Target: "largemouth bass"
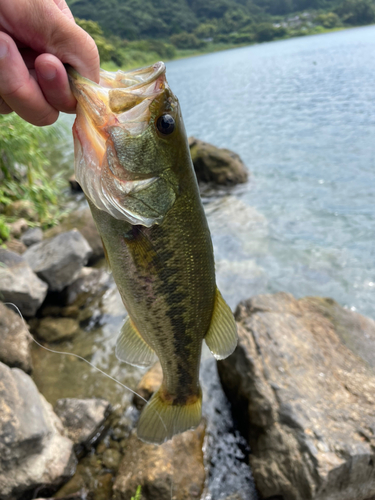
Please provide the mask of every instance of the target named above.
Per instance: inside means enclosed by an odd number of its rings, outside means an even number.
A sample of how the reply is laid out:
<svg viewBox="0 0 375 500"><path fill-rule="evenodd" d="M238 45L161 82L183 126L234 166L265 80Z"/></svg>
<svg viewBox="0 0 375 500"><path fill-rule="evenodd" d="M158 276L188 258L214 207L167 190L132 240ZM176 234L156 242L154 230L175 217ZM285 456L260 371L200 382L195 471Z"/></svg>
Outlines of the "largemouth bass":
<svg viewBox="0 0 375 500"><path fill-rule="evenodd" d="M237 343L236 325L231 311L216 287L213 251L209 230L201 202L178 101L167 84L164 64L160 62L150 67L128 72L111 73L102 71L99 85L82 77L72 69L68 71L73 92L78 102L74 128L76 177L86 196L103 243L107 259L128 315L117 342L116 353L120 360L139 366L149 366L159 357L163 372L163 383L144 409L140 417L137 430L139 438L148 442L161 443L175 434L195 427L200 423L202 396L199 381L199 370L203 338L216 359L225 358L233 352Z"/></svg>

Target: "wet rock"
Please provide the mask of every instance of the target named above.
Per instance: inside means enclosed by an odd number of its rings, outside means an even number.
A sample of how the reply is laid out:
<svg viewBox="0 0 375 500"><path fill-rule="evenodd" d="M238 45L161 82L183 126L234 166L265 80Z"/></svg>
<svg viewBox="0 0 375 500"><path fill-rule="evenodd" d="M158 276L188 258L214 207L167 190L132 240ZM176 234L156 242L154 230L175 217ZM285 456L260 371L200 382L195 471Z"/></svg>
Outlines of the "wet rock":
<svg viewBox="0 0 375 500"><path fill-rule="evenodd" d="M27 230L21 237L21 242L27 247L29 247L35 244L40 243L43 239L43 232L40 228L36 227Z"/></svg>
<svg viewBox="0 0 375 500"><path fill-rule="evenodd" d="M36 488L54 490L74 473L76 461L73 451L73 443L63 435L63 428L61 422L53 412L51 406L38 391L33 381L26 373L16 368L11 369L0 362L0 500L11 500L22 497L27 492L31 493Z"/></svg>
<svg viewBox="0 0 375 500"><path fill-rule="evenodd" d="M34 316L46 297L48 286L43 281L38 278L24 259L17 254L8 250L0 249L0 298L5 302L10 302L16 305L24 316L29 317Z"/></svg>
<svg viewBox="0 0 375 500"><path fill-rule="evenodd" d="M87 456L80 461L77 468L76 473L71 480L60 489L55 496L55 498L63 499L82 493L86 494L83 500L108 500L112 498L113 475L107 469L103 468L101 461L96 455L92 454Z"/></svg>
<svg viewBox="0 0 375 500"><path fill-rule="evenodd" d="M32 371L32 366L30 348L32 342L32 338L26 324L17 313L13 311L0 302L0 362L4 363L10 367L16 367L21 369L28 373Z"/></svg>
<svg viewBox="0 0 375 500"><path fill-rule="evenodd" d="M70 339L76 334L79 328L79 324L75 319L71 318L45 317L40 320L36 330L38 336L42 339L47 342L57 342Z"/></svg>
<svg viewBox="0 0 375 500"><path fill-rule="evenodd" d="M54 238L50 238L30 247L24 254L24 258L28 262L35 273L42 279L47 282L52 291L60 291L74 281L77 277L83 266L87 263L88 259L92 252L91 247L77 229L60 234Z"/></svg>
<svg viewBox="0 0 375 500"><path fill-rule="evenodd" d="M77 229L87 241L92 249L92 254L89 261L90 264L104 257L104 252L101 239L97 231L90 209L88 207L80 209L69 214L60 225L54 227L45 232L45 238L54 237L62 232L69 231L73 229Z"/></svg>
<svg viewBox="0 0 375 500"><path fill-rule="evenodd" d="M28 230L28 223L26 219L22 218L21 218L16 221L10 224L9 223L10 235L15 238L20 238L21 234Z"/></svg>
<svg viewBox="0 0 375 500"><path fill-rule="evenodd" d="M104 269L85 267L80 271L79 275L75 281L64 290L64 298L66 305L70 305L74 304L78 307L86 305L89 299L102 293L108 288L111 282L111 277Z"/></svg>
<svg viewBox="0 0 375 500"><path fill-rule="evenodd" d="M194 138L190 136L189 141L190 151L195 171L199 181L208 182L212 182L221 185L232 185L246 182L249 174L239 155L227 149L218 148L213 145Z"/></svg>
<svg viewBox="0 0 375 500"><path fill-rule="evenodd" d="M121 460L122 456L120 452L119 451L115 449L110 448L106 450L105 450L102 456L102 461L104 466L109 469L117 471L119 467Z"/></svg>
<svg viewBox="0 0 375 500"><path fill-rule="evenodd" d="M173 499L178 500L199 499L203 491L205 479L205 473L202 448L205 431L205 425L203 421L195 431L188 431L176 436L171 440L159 446L142 442L133 434L130 438L113 487L114 500L129 500L136 491L138 486L141 485L142 499L147 500L171 500L171 486L173 481Z"/></svg>
<svg viewBox="0 0 375 500"><path fill-rule="evenodd" d="M57 401L54 410L61 420L65 428L67 436L77 445L93 446L99 440L105 427L105 423L110 415L111 407L110 403L103 399L87 399L65 398Z"/></svg>
<svg viewBox="0 0 375 500"><path fill-rule="evenodd" d="M251 447L250 461L256 485L263 497L280 496L285 500L366 500L375 495L375 376L371 354L365 362L347 347L353 342L353 324L355 325L354 336L363 337L366 330L373 352L375 345L373 324L357 314L347 311L330 299L308 298L297 300L289 294L280 293L273 295L261 295L241 303L236 312L236 318L239 323L239 346L233 355L219 363L219 370L224 388Z"/></svg>
<svg viewBox="0 0 375 500"><path fill-rule="evenodd" d="M6 250L11 251L21 255L27 250L27 248L21 241L14 238L11 238L5 242Z"/></svg>
<svg viewBox="0 0 375 500"><path fill-rule="evenodd" d="M36 210L32 202L28 200L17 200L8 205L5 210L5 214L12 217L23 218L30 221L38 221L38 215Z"/></svg>
<svg viewBox="0 0 375 500"><path fill-rule="evenodd" d="M138 396L140 396L147 401L151 398L152 394L158 390L162 382L163 376L162 369L160 363L161 362L157 362L144 374L136 389L137 394L134 395L133 399L133 403L139 411L145 406L146 402L142 399Z"/></svg>

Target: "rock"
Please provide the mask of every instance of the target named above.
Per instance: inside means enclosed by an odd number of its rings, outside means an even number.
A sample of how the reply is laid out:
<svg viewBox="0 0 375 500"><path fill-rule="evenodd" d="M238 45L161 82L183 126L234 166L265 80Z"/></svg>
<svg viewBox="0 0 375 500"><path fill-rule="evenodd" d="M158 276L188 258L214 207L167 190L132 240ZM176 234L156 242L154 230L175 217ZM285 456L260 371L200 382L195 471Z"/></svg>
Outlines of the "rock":
<svg viewBox="0 0 375 500"><path fill-rule="evenodd" d="M34 316L46 297L48 287L43 281L38 278L24 259L17 254L8 250L0 249L0 296L4 302L14 303L20 310L23 315L27 317Z"/></svg>
<svg viewBox="0 0 375 500"><path fill-rule="evenodd" d="M86 305L87 301L94 296L97 296L104 292L109 286L111 279L110 275L103 269L98 268L83 267L75 281L64 290L64 297L66 305L70 305L74 304L80 307Z"/></svg>
<svg viewBox="0 0 375 500"><path fill-rule="evenodd" d="M12 238L11 238L5 242L6 250L11 251L21 255L22 254L27 250L27 247L20 241L16 239Z"/></svg>
<svg viewBox="0 0 375 500"><path fill-rule="evenodd" d="M54 227L45 232L45 237L47 238L55 236L62 232L69 231L73 229L77 229L87 241L92 249L92 254L90 257L89 263L91 264L99 259L104 257L104 252L101 239L98 232L94 221L92 217L90 209L87 206L86 208L80 209L69 214L60 225Z"/></svg>
<svg viewBox="0 0 375 500"><path fill-rule="evenodd" d="M218 148L210 144L191 137L189 139L190 151L195 171L199 181L208 182L212 182L221 185L232 185L246 182L248 178L248 172L239 155L227 149Z"/></svg>
<svg viewBox="0 0 375 500"><path fill-rule="evenodd" d="M38 336L42 339L47 342L57 342L70 339L76 334L79 328L79 324L75 319L71 318L47 317L43 317L40 321L36 331Z"/></svg>
<svg viewBox="0 0 375 500"><path fill-rule="evenodd" d="M74 473L76 461L73 451L73 443L63 435L63 427L58 417L54 414L51 406L38 391L33 381L26 373L16 368L11 369L0 362L0 500L12 500L23 497L27 494L32 498L32 491L38 489L54 490Z"/></svg>
<svg viewBox="0 0 375 500"><path fill-rule="evenodd" d="M148 401L151 397L154 392L159 388L162 382L163 376L161 367L160 362L157 362L144 374L136 389L137 394L134 395L133 399L133 403L139 411L146 405L145 400Z"/></svg>
<svg viewBox="0 0 375 500"><path fill-rule="evenodd" d="M26 324L18 314L10 309L0 302L0 362L4 363L10 367L15 367L20 368L29 374L32 369L30 346L33 341Z"/></svg>
<svg viewBox="0 0 375 500"><path fill-rule="evenodd" d="M74 281L77 277L83 266L87 263L88 259L92 252L91 248L83 236L76 229L68 232L62 233L53 238L50 238L32 246L23 255L25 259L30 265L34 272L42 279L47 282L52 291L60 291Z"/></svg>
<svg viewBox="0 0 375 500"><path fill-rule="evenodd" d="M27 200L17 200L8 205L5 210L5 214L12 217L23 218L29 221L38 221L39 217L34 205L31 201Z"/></svg>
<svg viewBox="0 0 375 500"><path fill-rule="evenodd" d="M75 174L74 174L70 176L68 180L70 187L73 192L82 192L82 188L81 187L76 179Z"/></svg>
<svg viewBox="0 0 375 500"><path fill-rule="evenodd" d="M40 243L43 239L43 232L40 228L36 227L27 230L21 237L21 242L27 247L29 247L35 244Z"/></svg>
<svg viewBox="0 0 375 500"><path fill-rule="evenodd" d="M15 238L20 238L21 234L28 230L28 223L25 218L20 218L14 222L10 224L9 223L10 235Z"/></svg>
<svg viewBox="0 0 375 500"><path fill-rule="evenodd" d="M205 476L202 447L205 433L205 425L203 421L195 431L188 431L176 436L171 440L159 446L142 442L133 434L130 438L113 487L113 500L129 500L135 493L140 484L143 500L171 500L171 487L173 483L173 500L183 500L200 499L204 488Z"/></svg>
<svg viewBox="0 0 375 500"><path fill-rule="evenodd" d="M93 446L100 438L111 411L111 406L109 402L103 399L86 399L66 398L57 400L54 409L55 412L61 420L65 428L67 436L73 441L75 445Z"/></svg>
<svg viewBox="0 0 375 500"><path fill-rule="evenodd" d="M109 469L117 471L119 467L121 460L122 456L120 452L119 451L115 449L110 448L106 450L105 450L102 456L102 461L104 466Z"/></svg>
<svg viewBox="0 0 375 500"><path fill-rule="evenodd" d="M366 500L375 495L375 376L372 354L365 362L348 348L341 339L345 338L348 346L353 342L353 324L360 338L367 330L367 349L374 351L375 328L372 321L344 309L330 299L308 298L297 300L290 294L279 293L274 295L262 295L243 302L237 307L236 318L239 323L239 345L234 354L219 364L219 371L224 388L251 447L250 462L257 487L263 497L279 496L286 500Z"/></svg>

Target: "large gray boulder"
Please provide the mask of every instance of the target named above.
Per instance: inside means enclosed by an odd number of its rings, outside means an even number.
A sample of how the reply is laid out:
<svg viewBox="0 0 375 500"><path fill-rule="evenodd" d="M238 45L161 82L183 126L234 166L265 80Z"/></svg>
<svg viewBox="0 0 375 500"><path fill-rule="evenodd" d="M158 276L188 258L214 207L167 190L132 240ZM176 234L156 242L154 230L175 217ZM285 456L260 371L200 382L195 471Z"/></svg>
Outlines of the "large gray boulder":
<svg viewBox="0 0 375 500"><path fill-rule="evenodd" d="M236 313L239 330L239 344L234 354L219 364L219 372L226 393L240 422L251 448L250 462L257 487L263 497L279 496L286 500L367 500L375 495L375 377L373 359L370 354L365 362L346 345L363 345L363 341L352 337L363 337L367 331L367 349L375 350L375 323L344 309L330 299L308 298L297 300L290 294L279 294L258 296L239 304Z"/></svg>
<svg viewBox="0 0 375 500"><path fill-rule="evenodd" d="M26 373L16 368L11 369L0 362L0 500L12 500L29 495L39 487L39 492L44 488L50 490L56 488L74 473L76 464L72 441L63 435L63 427L60 421L53 411L51 406L38 391L33 381Z"/></svg>
<svg viewBox="0 0 375 500"><path fill-rule="evenodd" d="M87 241L92 249L92 254L89 263L91 263L99 259L104 257L104 252L101 238L98 232L89 207L84 207L72 212L58 225L49 229L45 233L45 237L48 238L53 237L63 232L69 231L73 229L77 229Z"/></svg>
<svg viewBox="0 0 375 500"><path fill-rule="evenodd" d="M92 250L88 243L78 230L73 230L60 234L54 238L50 238L32 246L23 255L24 259L27 261L35 273L43 280L47 282L51 291L60 291L73 282L79 274L82 268L87 262L92 252Z"/></svg>
<svg viewBox="0 0 375 500"><path fill-rule="evenodd" d="M29 373L32 369L32 365L30 347L32 342L32 338L26 324L18 314L0 302L0 361L11 367L17 367Z"/></svg>
<svg viewBox="0 0 375 500"><path fill-rule="evenodd" d="M8 250L0 249L0 299L5 302L10 302L16 305L24 316L29 317L34 316L46 297L48 285L38 278L24 258L17 254Z"/></svg>
<svg viewBox="0 0 375 500"><path fill-rule="evenodd" d="M232 185L246 182L248 178L248 171L245 166L239 155L227 149L217 147L209 143L190 137L189 140L190 152L197 178L199 181L210 182L221 185Z"/></svg>

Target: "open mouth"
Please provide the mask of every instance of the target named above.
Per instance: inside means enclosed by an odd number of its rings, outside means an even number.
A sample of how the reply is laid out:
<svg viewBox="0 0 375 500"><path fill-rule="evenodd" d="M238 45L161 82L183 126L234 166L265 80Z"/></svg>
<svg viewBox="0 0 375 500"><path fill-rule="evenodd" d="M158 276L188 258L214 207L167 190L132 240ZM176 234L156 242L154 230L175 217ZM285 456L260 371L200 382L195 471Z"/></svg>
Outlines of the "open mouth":
<svg viewBox="0 0 375 500"><path fill-rule="evenodd" d="M82 107L84 112L88 115L97 127L101 127L108 119L108 114L115 113L119 122L124 124L135 119L137 115L142 115L145 107L138 109L138 113L133 113L122 116L123 114L129 112L145 101L147 105L164 90L166 85L165 74L165 66L163 62L158 62L151 66L131 71L125 72L120 70L115 73L111 73L103 70L100 73L100 83L97 84L81 76L71 66L67 69L72 90L77 100Z"/></svg>

